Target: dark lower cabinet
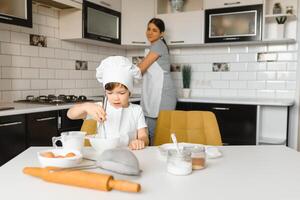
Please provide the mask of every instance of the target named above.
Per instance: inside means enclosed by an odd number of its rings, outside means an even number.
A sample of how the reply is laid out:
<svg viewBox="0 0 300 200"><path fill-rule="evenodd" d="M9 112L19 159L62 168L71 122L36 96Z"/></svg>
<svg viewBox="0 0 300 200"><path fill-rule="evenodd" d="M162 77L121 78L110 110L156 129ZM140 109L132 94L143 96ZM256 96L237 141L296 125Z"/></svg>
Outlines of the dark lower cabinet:
<svg viewBox="0 0 300 200"><path fill-rule="evenodd" d="M6 116L0 117L0 166L14 157L23 151L28 147L33 146L52 146L52 137L59 136L61 132L68 131L79 131L84 120L70 120L67 116L67 109L64 110L50 111L18 115Z"/></svg>
<svg viewBox="0 0 300 200"><path fill-rule="evenodd" d="M57 136L58 136L58 111L50 111L46 112L43 112L27 114L27 136L28 145L31 146L51 146L52 144L52 137Z"/></svg>
<svg viewBox="0 0 300 200"><path fill-rule="evenodd" d="M59 135L61 132L68 131L79 131L81 128L83 122L84 121L80 119L78 120L72 120L67 117L67 109L63 109L65 110L59 110L59 125L58 129Z"/></svg>
<svg viewBox="0 0 300 200"><path fill-rule="evenodd" d="M26 144L26 125L25 115L14 115L10 116L4 116L0 117L0 166L14 157L26 149L27 145Z"/></svg>
<svg viewBox="0 0 300 200"><path fill-rule="evenodd" d="M225 104L201 103L181 102L177 102L177 110L195 110L212 111L216 116L220 130L223 144L226 145L256 145L256 118L257 106L253 105L247 105Z"/></svg>

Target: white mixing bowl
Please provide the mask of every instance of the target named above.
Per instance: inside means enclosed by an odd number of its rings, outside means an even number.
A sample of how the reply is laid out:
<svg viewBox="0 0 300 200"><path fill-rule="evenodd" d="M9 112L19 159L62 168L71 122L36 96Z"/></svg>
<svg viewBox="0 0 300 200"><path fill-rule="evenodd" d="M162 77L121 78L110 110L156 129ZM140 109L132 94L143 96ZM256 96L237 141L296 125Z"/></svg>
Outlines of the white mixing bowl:
<svg viewBox="0 0 300 200"><path fill-rule="evenodd" d="M105 138L94 136L90 136L86 138L88 138L90 142L92 147L98 152L96 153L102 153L104 150L116 148L119 146L120 141L120 137L111 137Z"/></svg>

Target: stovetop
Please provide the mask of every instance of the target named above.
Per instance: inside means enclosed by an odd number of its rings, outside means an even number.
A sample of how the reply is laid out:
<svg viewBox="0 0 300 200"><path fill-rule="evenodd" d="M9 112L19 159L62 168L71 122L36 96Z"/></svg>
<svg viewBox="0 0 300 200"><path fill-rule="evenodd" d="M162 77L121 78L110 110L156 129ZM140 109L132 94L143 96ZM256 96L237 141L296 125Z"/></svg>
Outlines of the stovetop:
<svg viewBox="0 0 300 200"><path fill-rule="evenodd" d="M87 98L87 97L83 95L76 96L74 95L57 95L59 96L53 95L43 95L35 97L36 96L30 95L25 98L27 99L19 100L15 101L15 102L20 103L29 103L42 104L59 105L71 103L80 103L85 102L92 101L94 100L88 99Z"/></svg>

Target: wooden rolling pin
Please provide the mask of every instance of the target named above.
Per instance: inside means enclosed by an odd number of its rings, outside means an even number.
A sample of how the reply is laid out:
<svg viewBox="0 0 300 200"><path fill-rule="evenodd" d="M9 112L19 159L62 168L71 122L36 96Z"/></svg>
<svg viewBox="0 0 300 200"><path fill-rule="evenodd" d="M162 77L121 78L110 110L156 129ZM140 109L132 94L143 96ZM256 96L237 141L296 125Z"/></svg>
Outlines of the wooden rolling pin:
<svg viewBox="0 0 300 200"><path fill-rule="evenodd" d="M113 176L109 175L84 171L72 171L68 170L64 171L56 171L58 172L50 171L55 168L46 167L48 168L32 167L26 167L23 169L23 173L33 176L41 178L45 181L63 184L94 189L98 190L109 191L113 189L121 191L132 192L140 192L141 188L140 184L122 180L113 180Z"/></svg>

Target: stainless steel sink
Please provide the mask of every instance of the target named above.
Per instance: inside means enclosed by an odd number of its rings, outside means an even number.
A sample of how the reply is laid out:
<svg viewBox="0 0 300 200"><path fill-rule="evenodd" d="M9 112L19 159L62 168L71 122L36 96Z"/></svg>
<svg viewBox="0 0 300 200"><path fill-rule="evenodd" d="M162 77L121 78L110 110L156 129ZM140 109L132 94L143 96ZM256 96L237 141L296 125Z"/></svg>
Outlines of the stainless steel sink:
<svg viewBox="0 0 300 200"><path fill-rule="evenodd" d="M14 107L1 107L0 105L0 111L9 110L14 109Z"/></svg>

